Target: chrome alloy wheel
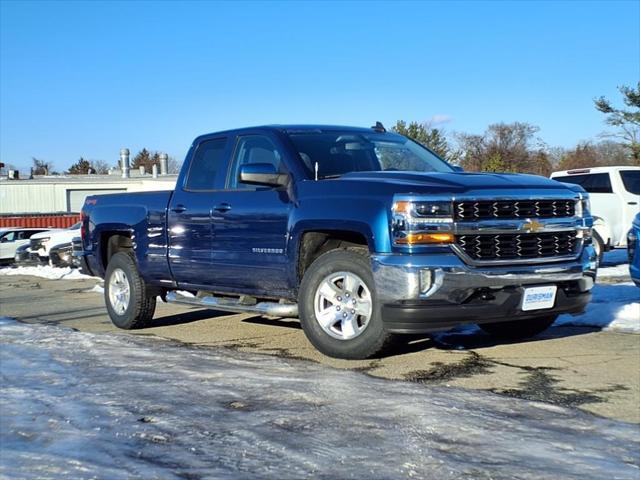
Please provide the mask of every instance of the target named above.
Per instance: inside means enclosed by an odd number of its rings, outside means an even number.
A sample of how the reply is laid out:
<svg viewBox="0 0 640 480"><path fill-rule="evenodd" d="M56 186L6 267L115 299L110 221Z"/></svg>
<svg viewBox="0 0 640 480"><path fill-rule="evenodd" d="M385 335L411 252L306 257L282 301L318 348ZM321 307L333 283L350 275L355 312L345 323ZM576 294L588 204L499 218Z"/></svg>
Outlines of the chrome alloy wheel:
<svg viewBox="0 0 640 480"><path fill-rule="evenodd" d="M314 301L314 310L316 320L325 333L338 340L350 340L360 335L366 329L372 314L372 300L370 291L364 281L358 276L353 273L344 271L330 274L321 281L316 291Z"/></svg>
<svg viewBox="0 0 640 480"><path fill-rule="evenodd" d="M126 311L129 305L130 299L130 286L129 281L124 271L119 268L113 269L113 272L109 279L109 300L112 307L116 314L123 315Z"/></svg>

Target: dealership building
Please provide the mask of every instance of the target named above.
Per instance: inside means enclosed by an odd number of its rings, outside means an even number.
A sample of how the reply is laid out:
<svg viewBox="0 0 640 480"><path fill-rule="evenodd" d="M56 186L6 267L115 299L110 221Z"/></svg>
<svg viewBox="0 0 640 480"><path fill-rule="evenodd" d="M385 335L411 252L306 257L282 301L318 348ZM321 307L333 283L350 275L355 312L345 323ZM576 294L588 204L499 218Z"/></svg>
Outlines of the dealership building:
<svg viewBox="0 0 640 480"><path fill-rule="evenodd" d="M120 168L114 169L106 175L89 174L85 175L63 175L41 176L25 179L9 174L0 178L0 226L47 226L64 227L76 222L87 195L129 192L173 190L178 176L166 173L166 164L161 165L161 174L155 166L152 173L148 173L141 169L130 170L128 164L128 151L124 149L121 155L122 162Z"/></svg>

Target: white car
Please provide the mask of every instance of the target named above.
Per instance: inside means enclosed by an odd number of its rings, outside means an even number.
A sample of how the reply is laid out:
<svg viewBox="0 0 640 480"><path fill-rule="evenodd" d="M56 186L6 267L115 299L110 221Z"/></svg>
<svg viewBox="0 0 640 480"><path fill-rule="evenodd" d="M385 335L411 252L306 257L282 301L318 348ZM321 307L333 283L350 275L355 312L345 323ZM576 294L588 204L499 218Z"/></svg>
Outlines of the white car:
<svg viewBox="0 0 640 480"><path fill-rule="evenodd" d="M29 244L31 236L48 230L44 228L5 228L0 230L0 263L11 263L14 259L15 253L18 248L23 245Z"/></svg>
<svg viewBox="0 0 640 480"><path fill-rule="evenodd" d="M593 234L594 246L600 260L603 252L615 247L626 247L626 233L635 216L640 210L640 167L626 166L613 166L611 167L598 167L552 172L551 178L561 182L581 185L590 194L591 212L594 218L594 230Z"/></svg>
<svg viewBox="0 0 640 480"><path fill-rule="evenodd" d="M74 238L79 236L79 230L82 222L79 222L66 229L53 229L48 231L33 235L30 240L30 250L32 255L37 254L41 261L47 261L52 247L67 243L71 244L71 243Z"/></svg>

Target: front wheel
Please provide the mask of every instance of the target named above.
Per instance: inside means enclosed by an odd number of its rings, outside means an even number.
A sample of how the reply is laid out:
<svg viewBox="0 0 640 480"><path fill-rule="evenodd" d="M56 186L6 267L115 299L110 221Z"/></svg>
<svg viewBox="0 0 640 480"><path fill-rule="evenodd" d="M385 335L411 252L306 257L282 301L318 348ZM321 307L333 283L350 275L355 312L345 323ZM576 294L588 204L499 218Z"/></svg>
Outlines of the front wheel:
<svg viewBox="0 0 640 480"><path fill-rule="evenodd" d="M592 242L596 255L597 266L599 267L602 265L605 246L603 241L599 234L594 230L592 236Z"/></svg>
<svg viewBox="0 0 640 480"><path fill-rule="evenodd" d="M512 321L501 322L480 324L478 325L483 331L499 338L510 339L523 339L535 336L550 327L557 319L558 315L548 315L535 318Z"/></svg>
<svg viewBox="0 0 640 480"><path fill-rule="evenodd" d="M329 251L317 258L304 274L299 295L300 321L305 334L311 343L321 352L331 357L349 359L362 359L370 357L381 351L391 336L384 330L380 309L376 302L375 287L369 259L366 250L342 250Z"/></svg>
<svg viewBox="0 0 640 480"><path fill-rule="evenodd" d="M110 318L114 325L123 329L134 329L146 327L151 323L156 306L156 297L147 291L146 285L139 273L133 257L129 253L119 252L110 257L105 276L104 293L105 301Z"/></svg>

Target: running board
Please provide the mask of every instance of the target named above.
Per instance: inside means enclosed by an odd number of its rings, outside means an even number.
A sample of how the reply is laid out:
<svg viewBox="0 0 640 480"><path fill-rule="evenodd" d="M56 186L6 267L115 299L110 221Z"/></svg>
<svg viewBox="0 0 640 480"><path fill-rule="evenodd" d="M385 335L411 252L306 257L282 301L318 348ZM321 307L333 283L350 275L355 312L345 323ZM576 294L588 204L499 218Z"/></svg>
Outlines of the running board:
<svg viewBox="0 0 640 480"><path fill-rule="evenodd" d="M238 313L255 313L263 315L278 317L298 317L298 308L297 304L285 304L274 302L262 302L255 304L248 305L242 304L239 300L228 298L221 298L212 296L198 297L192 297L181 295L175 291L167 292L166 298L167 302L182 304Z"/></svg>

